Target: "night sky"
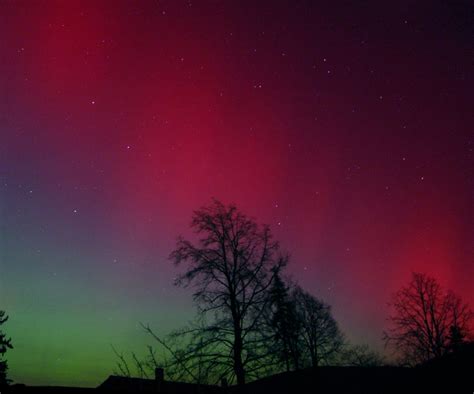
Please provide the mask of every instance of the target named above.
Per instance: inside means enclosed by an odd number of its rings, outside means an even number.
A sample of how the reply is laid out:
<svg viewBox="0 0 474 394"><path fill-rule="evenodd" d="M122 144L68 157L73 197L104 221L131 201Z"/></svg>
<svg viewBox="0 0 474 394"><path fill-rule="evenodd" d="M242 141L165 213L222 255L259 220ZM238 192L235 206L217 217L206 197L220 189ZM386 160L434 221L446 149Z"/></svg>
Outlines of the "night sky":
<svg viewBox="0 0 474 394"><path fill-rule="evenodd" d="M334 306L334 314L349 339L383 350L382 338L390 295L409 280L413 270L430 274L474 305L474 203L473 67L474 7L470 1L355 2L273 1L262 2L244 1L126 1L4 1L0 5L0 307L11 316L4 328L16 348L8 352L11 379L28 384L97 385L110 374L116 361L110 346L140 353L150 341L137 324L148 321L161 335L184 324L195 315L190 292L172 286L178 271L167 258L179 233L188 236L192 211L214 198L234 203L247 214L268 225L292 257L288 273L306 289Z"/></svg>

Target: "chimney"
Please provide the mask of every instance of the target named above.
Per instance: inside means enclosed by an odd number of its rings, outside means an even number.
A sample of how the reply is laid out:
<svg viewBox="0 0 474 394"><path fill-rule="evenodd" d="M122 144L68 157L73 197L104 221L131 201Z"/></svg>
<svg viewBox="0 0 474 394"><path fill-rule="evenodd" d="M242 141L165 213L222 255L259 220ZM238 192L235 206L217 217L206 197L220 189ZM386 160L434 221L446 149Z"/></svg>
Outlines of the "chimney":
<svg viewBox="0 0 474 394"><path fill-rule="evenodd" d="M156 388L158 393L162 393L163 392L164 378L164 372L163 368L155 368L155 380Z"/></svg>

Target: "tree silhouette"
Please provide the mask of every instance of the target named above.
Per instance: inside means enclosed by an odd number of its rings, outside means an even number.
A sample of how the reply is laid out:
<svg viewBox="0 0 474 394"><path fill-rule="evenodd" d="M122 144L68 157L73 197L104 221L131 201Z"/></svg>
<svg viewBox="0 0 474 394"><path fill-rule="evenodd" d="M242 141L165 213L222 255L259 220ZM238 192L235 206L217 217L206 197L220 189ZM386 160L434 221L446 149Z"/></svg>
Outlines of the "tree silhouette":
<svg viewBox="0 0 474 394"><path fill-rule="evenodd" d="M11 344L11 339L6 337L6 336L0 329L0 388L6 386L10 380L7 379L7 375L8 365L5 356L6 351L13 348ZM4 311L0 311L0 326L4 324L8 320L8 316L6 316Z"/></svg>
<svg viewBox="0 0 474 394"><path fill-rule="evenodd" d="M383 334L387 345L394 344L401 355L403 362L414 365L442 356L462 341L464 337L470 333L473 314L468 305L462 302L462 300L451 291L445 291L436 280L424 274L418 273L413 273L411 282L396 293L391 304L394 313L389 317L390 329Z"/></svg>
<svg viewBox="0 0 474 394"><path fill-rule="evenodd" d="M365 367L376 367L384 365L384 360L382 356L377 352L372 350L366 345L353 345L347 344L344 349L342 355L342 365L350 366Z"/></svg>
<svg viewBox="0 0 474 394"><path fill-rule="evenodd" d="M301 326L301 333L300 337L306 352L312 366L316 367L321 364L329 364L343 348L344 342L344 338L331 312L331 307L327 304L313 296L297 286L293 292L293 296L296 304L297 317Z"/></svg>
<svg viewBox="0 0 474 394"><path fill-rule="evenodd" d="M299 370L301 362L301 351L299 338L301 334L301 325L297 314L295 301L290 292L290 286L285 283L278 273L269 292L270 301L269 304L269 325L271 333L269 347L276 360L277 364L282 362L287 372L292 369Z"/></svg>
<svg viewBox="0 0 474 394"><path fill-rule="evenodd" d="M196 243L180 238L170 257L176 265L187 264L187 270L177 278L176 284L184 286L192 285L195 289L194 298L198 305L201 317L200 325L187 332L195 335L195 351L212 366L225 366L230 365L239 385L245 384L246 374L254 373L264 366L260 362L265 356L266 347L262 335L264 324L263 316L268 298L267 293L275 277L286 264L287 258L281 254L278 242L274 241L268 226L260 226L241 212L233 205L225 205L215 199L211 204L194 212L191 225L198 238Z"/></svg>

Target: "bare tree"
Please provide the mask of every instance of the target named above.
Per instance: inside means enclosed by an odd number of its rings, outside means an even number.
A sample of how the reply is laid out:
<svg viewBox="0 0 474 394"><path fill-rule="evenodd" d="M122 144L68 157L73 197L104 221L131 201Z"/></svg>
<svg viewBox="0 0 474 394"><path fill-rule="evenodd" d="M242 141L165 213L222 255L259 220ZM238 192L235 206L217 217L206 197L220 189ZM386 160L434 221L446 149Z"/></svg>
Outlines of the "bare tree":
<svg viewBox="0 0 474 394"><path fill-rule="evenodd" d="M281 254L278 242L274 241L268 226L261 227L241 212L233 205L225 205L215 199L211 204L194 212L191 225L199 240L194 243L179 237L176 248L169 257L178 265L187 264L187 270L175 281L179 285L186 286L191 285L195 287L194 298L198 305L200 314L205 318L205 324L194 328L186 333L195 336L193 343L201 357L207 356L207 365L224 367L230 366L238 384L245 384L246 375L256 374L265 365L259 362L265 357L265 348L261 336L265 306L268 301L267 292L275 276L286 264L287 258Z"/></svg>
<svg viewBox="0 0 474 394"><path fill-rule="evenodd" d="M232 366L227 357L219 353L220 348L214 352L211 345L219 345L206 325L199 319L191 323L188 327L174 331L170 334L163 338L158 336L148 325L142 325L146 332L154 338L170 357L166 357L161 354L159 365L166 369L168 376L175 380L192 382L198 384L215 384L232 371ZM145 364L153 370L158 364L155 354L150 348Z"/></svg>
<svg viewBox="0 0 474 394"><path fill-rule="evenodd" d="M470 333L473 314L468 305L462 302L462 300L451 291L445 291L436 280L424 274L413 273L411 282L396 293L391 304L394 313L389 317L390 328L383 334L387 345L393 344L402 357L402 361L409 364L417 364L443 355Z"/></svg>
<svg viewBox="0 0 474 394"><path fill-rule="evenodd" d="M301 340L303 341L305 350L308 354L311 365L315 367L321 364L327 364L331 363L342 349L344 342L344 338L331 312L331 307L327 304L301 289L298 285L293 292L293 296L296 303L296 308L299 321L301 328Z"/></svg>

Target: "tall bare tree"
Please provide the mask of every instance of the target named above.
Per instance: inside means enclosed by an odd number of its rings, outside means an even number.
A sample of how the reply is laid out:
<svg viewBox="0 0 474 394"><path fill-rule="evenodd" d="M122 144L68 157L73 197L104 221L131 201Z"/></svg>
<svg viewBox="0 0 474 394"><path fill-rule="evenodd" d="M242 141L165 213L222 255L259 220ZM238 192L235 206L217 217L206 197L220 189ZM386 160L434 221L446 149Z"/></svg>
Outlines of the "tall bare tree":
<svg viewBox="0 0 474 394"><path fill-rule="evenodd" d="M178 265L186 264L186 271L175 281L178 285L195 287L194 298L198 305L203 324L189 331L200 336L200 340L193 341L202 360L208 355L208 365L221 366L230 365L237 381L240 385L245 383L246 375L254 373L263 365L258 362L265 357L265 345L261 337L263 322L263 315L268 298L267 293L275 277L286 264L288 258L281 254L278 242L274 241L268 226L260 226L252 219L243 214L233 205L225 205L215 199L211 204L194 212L191 225L198 239L194 242L179 238L175 249L169 257Z"/></svg>
<svg viewBox="0 0 474 394"><path fill-rule="evenodd" d="M336 321L332 315L330 306L324 302L318 299L297 286L293 292L293 297L295 301L296 305L297 314L301 328L301 341L303 341L304 347L312 367L316 367L322 364L327 364L331 363L343 348L344 342L344 337Z"/></svg>
<svg viewBox="0 0 474 394"><path fill-rule="evenodd" d="M445 291L434 278L420 273L413 273L411 282L406 286L400 289L394 296L391 305L393 312L389 319L390 328L383 334L387 345L394 344L403 361L409 364L416 364L424 362L430 359L442 356L471 333L471 326L473 319L473 312L462 300L451 291Z"/></svg>

